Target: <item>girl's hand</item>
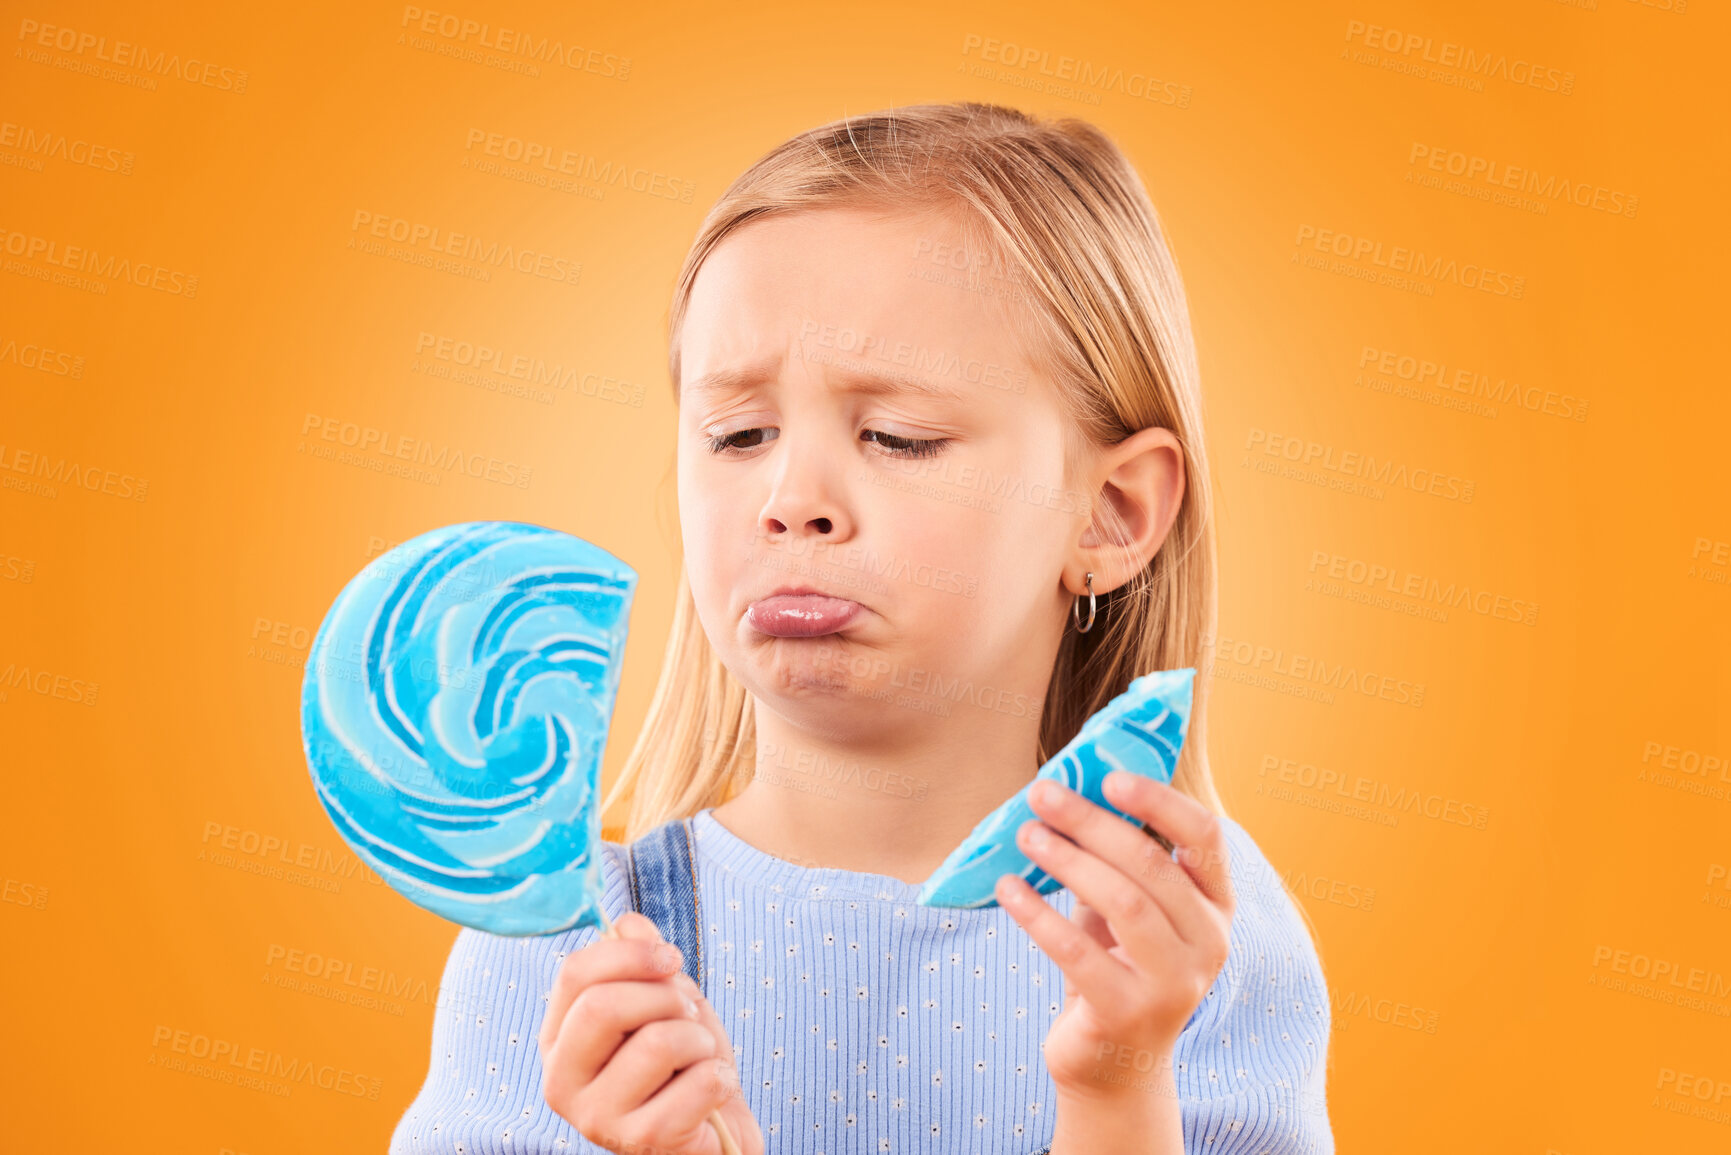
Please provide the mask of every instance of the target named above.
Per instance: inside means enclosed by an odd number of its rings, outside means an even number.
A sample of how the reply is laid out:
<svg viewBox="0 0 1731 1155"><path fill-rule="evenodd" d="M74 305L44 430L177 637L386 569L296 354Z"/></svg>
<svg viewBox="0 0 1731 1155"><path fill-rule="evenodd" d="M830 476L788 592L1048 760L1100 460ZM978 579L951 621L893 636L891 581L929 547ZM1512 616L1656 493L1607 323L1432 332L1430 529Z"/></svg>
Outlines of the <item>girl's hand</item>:
<svg viewBox="0 0 1731 1155"><path fill-rule="evenodd" d="M744 1155L763 1155L763 1138L740 1090L732 1049L718 1016L692 980L680 971L681 953L663 940L653 922L641 913L628 912L615 921L620 938L602 938L566 957L556 978L538 1039L543 1065L543 1090L546 1103L594 1144L623 1155L720 1155L721 1145L707 1117L717 1106Z"/></svg>
<svg viewBox="0 0 1731 1155"><path fill-rule="evenodd" d="M997 899L1064 973L1066 1004L1048 1032L1043 1055L1060 1096L1057 1153L1066 1134L1105 1138L1115 1109L1126 1130L1153 1124L1180 1141L1170 1059L1175 1041L1226 961L1235 902L1230 885L1225 837L1218 819L1197 802L1156 781L1114 770L1102 784L1108 799L1126 814L1143 821L1177 845L1177 862L1144 830L1053 781L1040 781L1030 791L1030 803L1043 820L1023 824L1017 843L1034 862L1072 891L1077 901L1071 920L1060 917L1023 879L1006 873L997 882ZM1064 1120L1064 1101L1092 1103L1090 1120Z"/></svg>

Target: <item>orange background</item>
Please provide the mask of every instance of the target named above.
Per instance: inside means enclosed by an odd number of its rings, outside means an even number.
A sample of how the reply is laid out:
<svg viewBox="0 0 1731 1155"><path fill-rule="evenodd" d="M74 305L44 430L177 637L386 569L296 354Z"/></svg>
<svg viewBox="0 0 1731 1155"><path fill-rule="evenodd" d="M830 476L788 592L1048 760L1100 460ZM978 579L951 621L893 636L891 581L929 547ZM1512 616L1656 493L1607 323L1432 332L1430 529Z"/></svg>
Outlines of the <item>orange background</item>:
<svg viewBox="0 0 1731 1155"><path fill-rule="evenodd" d="M456 929L390 892L345 850L316 802L299 747L298 691L307 642L338 589L378 550L435 526L476 518L552 524L603 545L641 573L608 776L616 772L649 700L668 627L678 544L664 328L673 276L705 208L754 157L791 134L847 113L930 99L978 99L1095 120L1143 173L1186 278L1204 374L1224 559L1211 750L1223 795L1309 910L1336 1006L1328 1097L1341 1150L1564 1152L1725 1150L1730 1139L1731 943L1731 485L1725 468L1731 408L1703 334L1724 329L1726 21L1714 6L1676 0L1446 4L1190 5L899 4L842 9L465 3L455 15L584 46L591 69L470 59L390 5L158 12L116 3L15 5L0 26L0 532L1 984L8 1143L21 1151L107 1132L138 1152L379 1151L425 1075L437 982ZM581 264L576 284L494 267L487 281L370 252L356 213L398 218ZM447 472L434 484L318 456L303 427L329 418L487 456L499 481ZM341 1088L247 1089L163 1065L177 1031L348 1073ZM421 334L507 350L579 371L541 399L442 375ZM479 130L662 176L654 188L529 182L469 140ZM1474 157L1566 181L1584 199L1498 203L1484 177L1448 174ZM167 271L64 283L68 245ZM1379 284L1396 246L1454 263L1455 271ZM1375 493L1340 487L1349 451L1400 469ZM1489 78L1435 63L1448 43L1506 62ZM1053 84L1065 56L1106 67L1106 82ZM322 989L286 961L341 960ZM356 998L386 977L398 997ZM1330 688L1302 671L1357 675ZM1494 292L1462 284L1488 265Z"/></svg>

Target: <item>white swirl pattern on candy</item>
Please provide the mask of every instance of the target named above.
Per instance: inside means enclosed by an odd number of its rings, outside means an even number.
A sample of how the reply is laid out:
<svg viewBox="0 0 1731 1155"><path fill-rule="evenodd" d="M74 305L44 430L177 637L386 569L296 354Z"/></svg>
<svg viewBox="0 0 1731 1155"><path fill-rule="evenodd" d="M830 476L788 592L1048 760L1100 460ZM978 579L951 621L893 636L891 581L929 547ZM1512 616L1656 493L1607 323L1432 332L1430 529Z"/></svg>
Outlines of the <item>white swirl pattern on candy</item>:
<svg viewBox="0 0 1731 1155"><path fill-rule="evenodd" d="M539 935L600 923L599 770L619 682L636 572L603 549L566 533L522 523L487 521L446 526L412 538L373 561L343 589L324 619L308 657L302 695L302 737L318 797L346 843L391 886L419 905L453 921L500 935Z"/></svg>
<svg viewBox="0 0 1731 1155"><path fill-rule="evenodd" d="M1126 690L1089 718L1067 745L1043 765L1032 780L980 822L959 847L952 852L920 888L919 905L966 908L998 906L994 891L997 878L1006 873L1019 875L1041 894L1050 894L1064 885L1033 863L1016 844L1016 833L1024 823L1038 818L1026 798L1035 780L1054 779L1140 828L1141 821L1124 814L1103 797L1103 780L1114 768L1170 783L1187 731L1195 671L1189 668L1149 673L1133 680Z"/></svg>

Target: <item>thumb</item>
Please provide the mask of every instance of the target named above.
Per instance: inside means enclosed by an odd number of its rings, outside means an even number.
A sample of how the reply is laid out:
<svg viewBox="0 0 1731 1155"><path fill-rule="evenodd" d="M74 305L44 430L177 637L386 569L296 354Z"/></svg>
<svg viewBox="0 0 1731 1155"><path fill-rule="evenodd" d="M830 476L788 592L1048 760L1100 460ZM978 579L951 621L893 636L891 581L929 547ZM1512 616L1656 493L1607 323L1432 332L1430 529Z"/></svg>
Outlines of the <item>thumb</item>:
<svg viewBox="0 0 1731 1155"><path fill-rule="evenodd" d="M614 920L614 926L619 937L625 939L637 939L652 942L663 941L663 937L655 923L641 912L631 911Z"/></svg>

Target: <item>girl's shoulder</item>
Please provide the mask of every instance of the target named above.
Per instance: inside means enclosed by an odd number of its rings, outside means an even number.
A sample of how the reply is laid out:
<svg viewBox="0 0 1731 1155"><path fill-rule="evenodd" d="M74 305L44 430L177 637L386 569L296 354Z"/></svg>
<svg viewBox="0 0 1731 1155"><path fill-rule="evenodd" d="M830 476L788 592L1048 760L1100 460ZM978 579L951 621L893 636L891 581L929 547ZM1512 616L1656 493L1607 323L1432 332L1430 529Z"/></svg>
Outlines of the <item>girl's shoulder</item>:
<svg viewBox="0 0 1731 1155"><path fill-rule="evenodd" d="M1239 916L1248 919L1251 926L1263 933L1289 936L1310 944L1310 932L1285 883L1285 877L1267 857L1251 834L1235 819L1224 815L1219 818L1227 841L1230 873Z"/></svg>
<svg viewBox="0 0 1731 1155"><path fill-rule="evenodd" d="M518 1148L510 1136L522 1119L540 1117L537 1125L523 1129L531 1137L526 1151L552 1151L555 1134L560 1152L600 1152L548 1112L541 1091L541 1066L537 1043L549 996L563 960L599 937L599 927L581 926L551 936L502 936L467 927L460 929L446 962L433 1025L430 1063L424 1086L396 1125L389 1149L395 1155L456 1151L485 1152ZM601 842L604 907L615 920L630 908L623 845ZM546 1140L541 1146L534 1142L536 1132ZM480 1106L483 1087L487 1107Z"/></svg>
<svg viewBox="0 0 1731 1155"><path fill-rule="evenodd" d="M1332 1150L1324 1089L1331 1025L1331 1005L1320 959L1308 925L1286 888L1285 880L1246 829L1230 817L1222 816L1235 903L1228 959L1180 1039L1180 1092L1228 1121L1253 1101L1285 1118L1305 1141L1280 1150Z"/></svg>
<svg viewBox="0 0 1731 1155"><path fill-rule="evenodd" d="M1320 959L1309 925L1288 890L1285 875L1272 864L1250 833L1232 817L1220 816L1229 855L1228 866L1235 902L1229 958L1221 976L1236 988L1255 981L1277 986L1287 979L1301 981L1323 995L1322 1019L1326 1025L1326 998Z"/></svg>

